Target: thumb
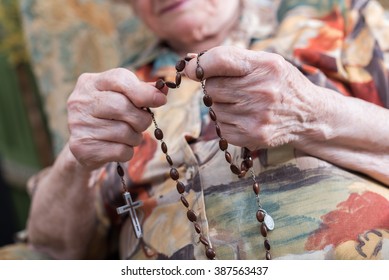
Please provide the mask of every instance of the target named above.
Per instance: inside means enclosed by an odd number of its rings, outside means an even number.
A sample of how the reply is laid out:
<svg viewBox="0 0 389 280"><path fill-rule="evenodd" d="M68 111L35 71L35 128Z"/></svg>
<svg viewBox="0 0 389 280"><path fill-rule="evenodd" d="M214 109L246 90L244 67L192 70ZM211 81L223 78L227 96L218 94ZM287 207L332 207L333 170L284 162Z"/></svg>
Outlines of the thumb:
<svg viewBox="0 0 389 280"><path fill-rule="evenodd" d="M221 46L210 49L190 60L185 67L185 73L190 79L198 81L200 80L198 75L196 75L199 65L202 69L203 73L203 79L219 76L220 77L238 77L248 75L252 70L252 62L258 56L257 52L252 51L236 47L226 46Z"/></svg>

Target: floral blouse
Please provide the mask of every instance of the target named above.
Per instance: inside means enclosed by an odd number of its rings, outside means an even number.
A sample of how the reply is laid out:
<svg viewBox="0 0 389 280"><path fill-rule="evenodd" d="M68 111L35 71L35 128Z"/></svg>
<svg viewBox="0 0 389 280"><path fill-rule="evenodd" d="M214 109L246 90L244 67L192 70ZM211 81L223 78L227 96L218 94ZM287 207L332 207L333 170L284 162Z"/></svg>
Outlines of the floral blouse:
<svg viewBox="0 0 389 280"><path fill-rule="evenodd" d="M187 210L183 205L175 183L169 176L170 167L151 126L144 134L143 142L135 150L134 156L128 163L122 163L125 168L125 181L134 201L142 201L142 206L136 209L143 233L142 238L136 238L131 221L127 215L118 215L116 208L124 204L120 179L116 171L116 163L109 164L96 172L92 181L99 194L96 201L99 222L96 237L107 239L107 244L95 243L91 248L90 257L114 256L124 259L206 259L203 241L216 250L216 259L265 259L264 242L256 216L258 205L250 176L239 178L232 173L219 146L214 126L202 101L202 93L199 83L183 78L180 88L170 91L166 105L153 111L158 125L163 131L169 154L180 175L179 179L185 186L184 196L202 229L202 240L187 216ZM304 153L288 145L280 147L255 151L253 155L255 176L260 186L260 198L262 206L274 218L275 228L268 235L273 259L389 259L389 187L366 177ZM245 0L239 25L224 44L277 53L293 64L315 84L324 87L389 108L389 77L388 73L389 27L381 7L376 1L357 0L353 1L291 1ZM128 60L124 65L135 70L139 78L151 82L162 76L167 80L174 80L175 74L174 64L180 59L160 42ZM229 145L228 150L234 161L241 162L241 148Z"/></svg>
<svg viewBox="0 0 389 280"><path fill-rule="evenodd" d="M275 229L268 234L274 259L389 259L389 189L365 176L349 171L285 145L281 147L255 151L253 155L255 175L261 187L260 197L262 205L275 221ZM296 66L315 84L335 90L342 94L363 99L381 106L389 107L388 62L389 33L382 8L374 1L333 1L247 1L240 24L224 44L245 46L251 49L279 53ZM250 176L240 179L232 173L219 148L217 135L203 104L199 84L184 78L181 87L169 92L167 105L154 111L158 125L164 132L164 140L185 188L184 195L202 228L202 237L216 251L217 259L264 259L265 250L256 215L258 207ZM135 237L131 221L128 217L117 216L116 208L124 203L115 164L108 165L98 173L95 185L101 189L101 211L107 232L118 232L120 258L128 259L205 259L205 249L187 215L174 181L169 176L170 167L154 136L154 127L150 127L131 161L125 164L127 184L135 200L142 201L143 206L136 209L143 231L143 237L139 239ZM154 80L159 77L174 81L174 65L179 58L164 47L162 43L147 50L144 54L128 62L135 67L139 77L145 80ZM229 145L228 150L235 161L241 161L241 148Z"/></svg>

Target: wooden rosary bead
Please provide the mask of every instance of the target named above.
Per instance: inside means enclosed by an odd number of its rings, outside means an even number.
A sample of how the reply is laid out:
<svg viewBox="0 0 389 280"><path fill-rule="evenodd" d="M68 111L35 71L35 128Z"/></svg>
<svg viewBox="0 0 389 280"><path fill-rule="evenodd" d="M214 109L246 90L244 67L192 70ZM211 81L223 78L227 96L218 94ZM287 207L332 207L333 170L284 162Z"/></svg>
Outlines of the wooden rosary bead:
<svg viewBox="0 0 389 280"><path fill-rule="evenodd" d="M247 168L249 169L253 167L253 161L251 157L248 157L248 158L244 160L244 162Z"/></svg>
<svg viewBox="0 0 389 280"><path fill-rule="evenodd" d="M203 80L204 75L204 71L202 67L198 65L196 68L196 78L201 81Z"/></svg>
<svg viewBox="0 0 389 280"><path fill-rule="evenodd" d="M160 90L165 86L165 83L162 79L158 79L156 82L155 87Z"/></svg>
<svg viewBox="0 0 389 280"><path fill-rule="evenodd" d="M205 106L210 107L213 105L213 101L211 96L207 94L206 93L203 97L203 101Z"/></svg>
<svg viewBox="0 0 389 280"><path fill-rule="evenodd" d="M203 245L208 246L209 246L209 243L207 239L202 235L200 235L199 240Z"/></svg>
<svg viewBox="0 0 389 280"><path fill-rule="evenodd" d="M179 194L183 194L185 191L185 186L181 181L177 181L176 187Z"/></svg>
<svg viewBox="0 0 389 280"><path fill-rule="evenodd" d="M154 135L156 139L161 140L162 140L164 135L163 134L162 130L160 128L156 128L154 132Z"/></svg>
<svg viewBox="0 0 389 280"><path fill-rule="evenodd" d="M211 260L215 259L216 255L216 253L214 249L209 247L208 249L207 247L206 254L207 258Z"/></svg>
<svg viewBox="0 0 389 280"><path fill-rule="evenodd" d="M176 85L176 87L179 87L181 83L182 77L183 76L179 73L176 73L175 81Z"/></svg>
<svg viewBox="0 0 389 280"><path fill-rule="evenodd" d="M266 226L263 222L260 227L260 231L262 236L265 237L267 237L267 231L268 233L267 228Z"/></svg>
<svg viewBox="0 0 389 280"><path fill-rule="evenodd" d="M162 152L166 154L168 150L167 146L165 142L162 142L161 145L161 150L164 151Z"/></svg>
<svg viewBox="0 0 389 280"><path fill-rule="evenodd" d="M250 150L248 148L244 147L242 149L242 153L241 157L244 159L248 158L250 155Z"/></svg>
<svg viewBox="0 0 389 280"><path fill-rule="evenodd" d="M170 171L170 175L171 179L176 180L180 179L179 178L179 173L176 168L171 168Z"/></svg>
<svg viewBox="0 0 389 280"><path fill-rule="evenodd" d="M260 187L258 183L256 181L253 185L253 190L256 195L258 195L260 191Z"/></svg>
<svg viewBox="0 0 389 280"><path fill-rule="evenodd" d="M217 118L215 113L211 107L209 110L209 114L212 121L216 122L217 120Z"/></svg>
<svg viewBox="0 0 389 280"><path fill-rule="evenodd" d="M187 209L189 207L189 203L183 195L182 194L180 198L182 203Z"/></svg>
<svg viewBox="0 0 389 280"><path fill-rule="evenodd" d="M241 165L241 169L242 171L246 171L246 173L249 169L245 161L242 161Z"/></svg>
<svg viewBox="0 0 389 280"><path fill-rule="evenodd" d="M197 217L193 210L188 210L187 212L187 216L188 220L192 222L196 222L197 221Z"/></svg>
<svg viewBox="0 0 389 280"><path fill-rule="evenodd" d="M227 150L228 146L228 143L226 139L222 138L219 140L219 148L223 151Z"/></svg>
<svg viewBox="0 0 389 280"><path fill-rule="evenodd" d="M272 259L271 254L268 250L266 253L266 260L271 260Z"/></svg>
<svg viewBox="0 0 389 280"><path fill-rule="evenodd" d="M246 176L247 172L248 171L242 170L241 170L238 176L238 178L242 178Z"/></svg>
<svg viewBox="0 0 389 280"><path fill-rule="evenodd" d="M225 158L228 163L231 164L232 160L231 154L227 151L225 151Z"/></svg>
<svg viewBox="0 0 389 280"><path fill-rule="evenodd" d="M123 177L124 175L124 171L122 167L120 166L122 165L117 165L117 172L120 177Z"/></svg>
<svg viewBox="0 0 389 280"><path fill-rule="evenodd" d="M270 244L268 240L269 239L265 239L264 244L266 250L269 251L271 248Z"/></svg>
<svg viewBox="0 0 389 280"><path fill-rule="evenodd" d="M234 164L230 164L230 169L232 172L233 173L237 175L241 174L240 173L240 171L239 167L238 167Z"/></svg>
<svg viewBox="0 0 389 280"><path fill-rule="evenodd" d="M184 60L180 60L176 63L175 68L178 72L182 72L185 69L186 65L186 61Z"/></svg>
<svg viewBox="0 0 389 280"><path fill-rule="evenodd" d="M172 89L177 88L177 86L174 82L166 81L165 83L167 87L171 88Z"/></svg>
<svg viewBox="0 0 389 280"><path fill-rule="evenodd" d="M168 155L166 155L166 159L170 166L173 166L173 162L170 156Z"/></svg>
<svg viewBox="0 0 389 280"><path fill-rule="evenodd" d="M195 230L199 235L201 232L201 228L199 224L198 223L194 223Z"/></svg>
<svg viewBox="0 0 389 280"><path fill-rule="evenodd" d="M222 138L221 131L221 130L218 124L216 124L215 127L217 135L221 138Z"/></svg>
<svg viewBox="0 0 389 280"><path fill-rule="evenodd" d="M259 210L258 210L256 214L256 216L257 220L261 223L263 223L265 217L265 213L263 211Z"/></svg>

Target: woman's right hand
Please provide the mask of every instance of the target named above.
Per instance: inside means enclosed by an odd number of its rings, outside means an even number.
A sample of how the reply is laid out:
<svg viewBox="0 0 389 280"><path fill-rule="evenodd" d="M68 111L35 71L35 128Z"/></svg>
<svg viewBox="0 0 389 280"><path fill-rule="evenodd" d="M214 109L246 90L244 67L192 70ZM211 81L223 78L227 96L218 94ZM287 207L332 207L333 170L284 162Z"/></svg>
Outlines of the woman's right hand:
<svg viewBox="0 0 389 280"><path fill-rule="evenodd" d="M67 102L68 114L68 121L70 132L69 147L72 153L79 163L88 170L93 170L108 162L116 161L123 162L130 160L133 155L133 147L139 145L142 140L142 132L148 128L152 121L150 114L142 108L147 107L158 107L166 103L166 96L152 84L140 81L131 71L123 68L118 68L101 73L93 74L81 74L74 89Z"/></svg>

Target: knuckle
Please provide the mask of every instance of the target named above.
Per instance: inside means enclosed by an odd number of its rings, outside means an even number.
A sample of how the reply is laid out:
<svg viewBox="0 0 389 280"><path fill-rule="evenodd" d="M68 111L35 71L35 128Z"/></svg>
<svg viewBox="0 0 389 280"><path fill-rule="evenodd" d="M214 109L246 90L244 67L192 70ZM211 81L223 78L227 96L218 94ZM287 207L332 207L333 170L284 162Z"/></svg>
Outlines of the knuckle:
<svg viewBox="0 0 389 280"><path fill-rule="evenodd" d="M271 69L273 73L274 76L275 74L278 78L279 77L282 75L283 71L285 68L285 64L286 62L284 58L280 55L276 54L271 54L270 66Z"/></svg>

